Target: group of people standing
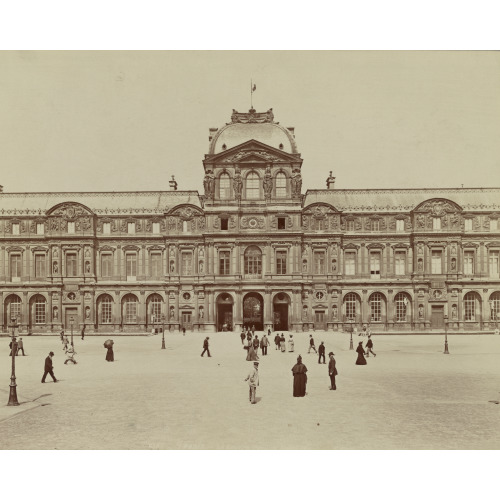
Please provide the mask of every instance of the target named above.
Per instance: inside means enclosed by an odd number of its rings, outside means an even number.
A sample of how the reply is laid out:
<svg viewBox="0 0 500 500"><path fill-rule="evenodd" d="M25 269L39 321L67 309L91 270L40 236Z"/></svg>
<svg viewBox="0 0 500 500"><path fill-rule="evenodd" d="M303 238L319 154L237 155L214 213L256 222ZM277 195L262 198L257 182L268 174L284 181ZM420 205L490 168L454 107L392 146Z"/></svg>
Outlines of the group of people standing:
<svg viewBox="0 0 500 500"><path fill-rule="evenodd" d="M367 365L366 357L368 357L371 352L375 358L377 354L373 352L373 342L371 338L371 334L370 334L367 341L366 346L366 353L363 347L363 341L359 341L356 351L358 354L356 361L356 365Z"/></svg>
<svg viewBox="0 0 500 500"><path fill-rule="evenodd" d="M9 344L10 351L9 356L14 356L12 355L18 356L20 351L22 351L22 355L25 356L23 340L21 336L17 341L15 336L14 336Z"/></svg>

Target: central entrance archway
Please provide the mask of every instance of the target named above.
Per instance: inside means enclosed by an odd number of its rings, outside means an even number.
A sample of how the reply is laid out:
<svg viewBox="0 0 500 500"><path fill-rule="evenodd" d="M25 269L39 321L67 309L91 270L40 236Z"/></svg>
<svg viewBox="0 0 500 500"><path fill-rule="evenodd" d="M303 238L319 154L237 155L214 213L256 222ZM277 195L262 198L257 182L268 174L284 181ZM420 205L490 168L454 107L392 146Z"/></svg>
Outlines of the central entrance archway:
<svg viewBox="0 0 500 500"><path fill-rule="evenodd" d="M264 329L263 314L263 299L261 295L255 292L251 292L246 294L243 300L243 327L246 328L247 327L251 329L253 325L256 330L262 331Z"/></svg>
<svg viewBox="0 0 500 500"><path fill-rule="evenodd" d="M273 300L273 323L275 331L282 330L287 331L289 328L289 311L290 297L285 293L281 292L276 294Z"/></svg>
<svg viewBox="0 0 500 500"><path fill-rule="evenodd" d="M218 296L217 301L217 331L233 331L233 299L231 295L227 293L223 293Z"/></svg>

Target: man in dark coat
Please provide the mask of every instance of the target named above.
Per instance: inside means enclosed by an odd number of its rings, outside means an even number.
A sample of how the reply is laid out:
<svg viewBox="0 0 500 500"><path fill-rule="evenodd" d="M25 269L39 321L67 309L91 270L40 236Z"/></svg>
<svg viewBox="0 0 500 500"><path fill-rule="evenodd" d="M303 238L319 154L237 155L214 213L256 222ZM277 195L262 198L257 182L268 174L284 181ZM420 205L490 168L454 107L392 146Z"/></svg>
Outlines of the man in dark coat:
<svg viewBox="0 0 500 500"><path fill-rule="evenodd" d="M240 336L242 344L244 344L245 336L245 334L242 330L242 334L241 332Z"/></svg>
<svg viewBox="0 0 500 500"><path fill-rule="evenodd" d="M371 338L371 335L368 335L368 340L366 346L367 351L366 353L366 357L370 357L369 356L370 351L372 353L374 357L376 357L376 353L374 353L373 348L373 342Z"/></svg>
<svg viewBox="0 0 500 500"><path fill-rule="evenodd" d="M324 342L322 341L318 349L319 358L318 359L318 364L321 364L321 359L323 359L323 364L326 364L325 359L325 349Z"/></svg>
<svg viewBox="0 0 500 500"><path fill-rule="evenodd" d="M307 373L306 375L307 370L306 366L302 362L302 357L299 355L297 359L297 362L291 370L293 374L294 379L293 390L293 397L303 397L306 395Z"/></svg>
<svg viewBox="0 0 500 500"><path fill-rule="evenodd" d="M202 353L201 352L201 357L203 357L205 352L207 352L209 358L210 357L211 357L209 349L209 341L208 343L209 338L208 335L204 341L203 346L204 349Z"/></svg>
<svg viewBox="0 0 500 500"><path fill-rule="evenodd" d="M57 380L54 375L53 371L53 367L52 358L54 356L54 352L51 351L45 360L44 373L41 382L44 383L46 378L47 374L50 374L54 382L54 383L58 381Z"/></svg>
<svg viewBox="0 0 500 500"><path fill-rule="evenodd" d="M276 350L279 350L280 348L280 343L281 339L279 333L276 333L275 339L274 339L276 346Z"/></svg>
<svg viewBox="0 0 500 500"><path fill-rule="evenodd" d="M255 335L254 339L253 340L253 347L256 352L258 352L259 347L260 343L258 336L259 335Z"/></svg>
<svg viewBox="0 0 500 500"><path fill-rule="evenodd" d="M331 384L330 390L336 390L336 386L335 377L337 375L336 362L334 358L334 353L330 351L329 356L330 360L329 361L328 371L329 373Z"/></svg>
<svg viewBox="0 0 500 500"><path fill-rule="evenodd" d="M312 336L312 334L310 334L310 344L309 346L308 353L310 353L311 349L314 350L315 353L317 353L317 351L315 347L314 340Z"/></svg>
<svg viewBox="0 0 500 500"><path fill-rule="evenodd" d="M81 340L84 340L85 334L86 325L83 325L81 332Z"/></svg>
<svg viewBox="0 0 500 500"><path fill-rule="evenodd" d="M9 356L16 355L17 355L17 351L18 345L16 339L16 337L13 337L12 341L9 344L10 352Z"/></svg>
<svg viewBox="0 0 500 500"><path fill-rule="evenodd" d="M20 354L19 353L21 350L24 357L25 355L23 343L23 339L20 337L17 344L17 349L16 356Z"/></svg>

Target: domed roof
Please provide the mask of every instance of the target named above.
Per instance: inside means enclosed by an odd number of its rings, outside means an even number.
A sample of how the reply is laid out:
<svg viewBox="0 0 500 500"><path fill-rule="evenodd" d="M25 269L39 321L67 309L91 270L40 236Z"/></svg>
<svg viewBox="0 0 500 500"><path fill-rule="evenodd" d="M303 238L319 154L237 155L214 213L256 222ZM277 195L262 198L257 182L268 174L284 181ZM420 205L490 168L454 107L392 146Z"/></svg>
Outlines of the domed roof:
<svg viewBox="0 0 500 500"><path fill-rule="evenodd" d="M297 153L297 149L293 134L293 129L288 129L273 121L274 116L271 109L265 113L257 113L253 108L247 113L239 113L234 110L231 118L233 122L226 125L217 131L210 144L209 154L217 154L221 152L253 139L288 153Z"/></svg>

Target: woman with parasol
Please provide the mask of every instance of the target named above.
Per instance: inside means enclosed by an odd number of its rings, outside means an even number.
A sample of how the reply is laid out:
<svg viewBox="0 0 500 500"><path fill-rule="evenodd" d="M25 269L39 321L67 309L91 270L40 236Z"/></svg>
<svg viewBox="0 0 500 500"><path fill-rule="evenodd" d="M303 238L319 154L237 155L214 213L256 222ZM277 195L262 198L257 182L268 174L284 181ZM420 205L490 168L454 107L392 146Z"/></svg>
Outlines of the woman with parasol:
<svg viewBox="0 0 500 500"><path fill-rule="evenodd" d="M293 397L304 397L306 394L307 374L307 370L306 366L302 362L302 357L299 355L297 359L297 362L291 370L293 374L294 379L293 388Z"/></svg>
<svg viewBox="0 0 500 500"><path fill-rule="evenodd" d="M105 341L104 346L106 349L107 347L106 361L110 361L113 362L114 360L114 356L113 347L114 341L110 339L109 339Z"/></svg>

